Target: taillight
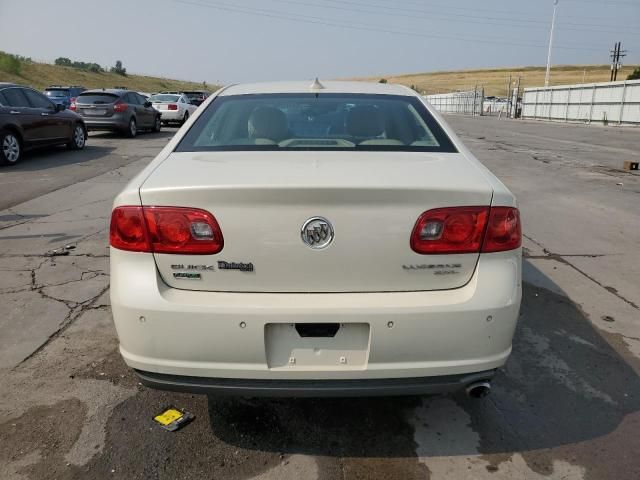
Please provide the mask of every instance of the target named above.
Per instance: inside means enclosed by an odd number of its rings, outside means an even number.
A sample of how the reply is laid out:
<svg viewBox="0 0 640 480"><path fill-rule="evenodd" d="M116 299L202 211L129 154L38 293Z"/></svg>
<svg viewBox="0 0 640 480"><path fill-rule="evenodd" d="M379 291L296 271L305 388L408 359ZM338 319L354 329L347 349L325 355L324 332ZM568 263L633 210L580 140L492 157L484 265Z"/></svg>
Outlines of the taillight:
<svg viewBox="0 0 640 480"><path fill-rule="evenodd" d="M508 207L495 207L471 206L433 209L423 213L419 218L413 230L410 241L411 247L415 252L422 254L440 254L492 252L511 250L517 248L521 245L521 229L518 209Z"/></svg>
<svg viewBox="0 0 640 480"><path fill-rule="evenodd" d="M178 108L177 104L169 104L168 106L168 110L178 110Z"/></svg>
<svg viewBox="0 0 640 480"><path fill-rule="evenodd" d="M70 103L72 104L76 102L76 97L70 97Z"/></svg>
<svg viewBox="0 0 640 480"><path fill-rule="evenodd" d="M434 209L423 213L416 223L411 236L411 248L416 252L422 254L435 254L468 253L479 252L482 244L482 240L489 213L489 207L473 207L455 207Z"/></svg>
<svg viewBox="0 0 640 480"><path fill-rule="evenodd" d="M522 238L520 217L518 209L510 207L492 207L490 213L487 229L482 248L482 252L494 252L505 251L515 249L521 247Z"/></svg>
<svg viewBox="0 0 640 480"><path fill-rule="evenodd" d="M142 252L185 254L214 254L221 251L224 243L221 230L215 218L208 212L198 209L179 207L145 207L125 206L115 208L112 213L110 232L110 244L115 248L123 250Z"/></svg>
<svg viewBox="0 0 640 480"><path fill-rule="evenodd" d="M127 110L128 106L128 104L123 102L120 100L118 100L114 105L113 109L114 109L115 112L124 112Z"/></svg>
<svg viewBox="0 0 640 480"><path fill-rule="evenodd" d="M76 104L74 100L71 104L70 102L69 110L76 111L77 107L76 108Z"/></svg>

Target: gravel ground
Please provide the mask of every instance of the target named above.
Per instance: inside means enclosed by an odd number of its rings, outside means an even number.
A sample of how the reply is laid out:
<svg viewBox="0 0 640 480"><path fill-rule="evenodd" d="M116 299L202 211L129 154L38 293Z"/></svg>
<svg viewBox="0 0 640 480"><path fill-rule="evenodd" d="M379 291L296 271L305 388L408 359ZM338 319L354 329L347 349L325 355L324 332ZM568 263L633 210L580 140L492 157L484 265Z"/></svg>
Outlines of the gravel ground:
<svg viewBox="0 0 640 480"><path fill-rule="evenodd" d="M620 170L623 160L640 157L639 130L451 116L447 118L468 146L518 196L525 228L524 299L512 357L496 378L492 395L480 401L454 396L359 399L228 399L154 391L142 387L120 359L108 301L108 222L112 198L166 143L173 130L128 140L107 134L92 135L84 152L68 152L63 149L31 153L20 166L0 170L0 304L0 479L93 479L114 478L167 479L335 479L514 479L640 479L640 311L640 215L638 208L640 176ZM151 418L169 404L186 409L197 417L179 432L169 433L154 425ZM46 256L64 245L74 246L63 256Z"/></svg>

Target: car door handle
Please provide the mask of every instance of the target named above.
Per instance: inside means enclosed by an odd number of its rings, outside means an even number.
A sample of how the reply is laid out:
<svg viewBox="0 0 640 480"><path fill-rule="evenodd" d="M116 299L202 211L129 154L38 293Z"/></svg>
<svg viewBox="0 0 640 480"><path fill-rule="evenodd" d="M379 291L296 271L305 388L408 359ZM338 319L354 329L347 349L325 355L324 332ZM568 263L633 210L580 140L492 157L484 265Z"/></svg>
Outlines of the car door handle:
<svg viewBox="0 0 640 480"><path fill-rule="evenodd" d="M49 113L41 112L41 116L49 116Z"/></svg>
<svg viewBox="0 0 640 480"><path fill-rule="evenodd" d="M11 114L19 114L22 112L18 111L11 110L10 113Z"/></svg>

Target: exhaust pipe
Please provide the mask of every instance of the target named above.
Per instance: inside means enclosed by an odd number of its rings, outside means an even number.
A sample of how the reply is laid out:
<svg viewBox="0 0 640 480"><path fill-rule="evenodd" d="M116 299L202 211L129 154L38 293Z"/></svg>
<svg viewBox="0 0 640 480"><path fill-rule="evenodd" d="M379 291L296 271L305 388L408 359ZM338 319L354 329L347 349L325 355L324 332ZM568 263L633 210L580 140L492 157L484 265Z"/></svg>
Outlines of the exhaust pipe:
<svg viewBox="0 0 640 480"><path fill-rule="evenodd" d="M491 385L489 381L480 381L471 384L467 386L465 390L466 394L469 398L475 398L477 399L485 397L491 392Z"/></svg>

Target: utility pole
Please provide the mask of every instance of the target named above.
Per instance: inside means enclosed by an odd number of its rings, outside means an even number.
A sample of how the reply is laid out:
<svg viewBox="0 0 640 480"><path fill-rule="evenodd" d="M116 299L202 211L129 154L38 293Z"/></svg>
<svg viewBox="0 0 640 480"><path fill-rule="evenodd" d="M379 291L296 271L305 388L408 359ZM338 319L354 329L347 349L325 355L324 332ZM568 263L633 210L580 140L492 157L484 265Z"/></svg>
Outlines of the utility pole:
<svg viewBox="0 0 640 480"><path fill-rule="evenodd" d="M611 83L614 79L614 72L616 69L617 58L618 52L618 42L616 42L610 56L612 59L610 77L610 79Z"/></svg>
<svg viewBox="0 0 640 480"><path fill-rule="evenodd" d="M508 119L511 111L512 99L511 87L512 88L511 83L512 85L512 73L511 75L510 73L509 78L507 85L506 93L507 103L507 117Z"/></svg>
<svg viewBox="0 0 640 480"><path fill-rule="evenodd" d="M554 6L551 27L550 33L548 53L546 70L545 79L545 87L548 87L549 83L550 76L551 60L553 39L554 33L557 10L558 0L554 0Z"/></svg>
<svg viewBox="0 0 640 480"><path fill-rule="evenodd" d="M612 60L610 81L617 81L617 75L618 71L621 67L620 59L626 56L626 50L621 50L621 41L614 44L614 48L611 52L611 56Z"/></svg>
<svg viewBox="0 0 640 480"><path fill-rule="evenodd" d="M518 76L516 91L515 100L514 118L519 118L518 111L518 103L520 95L520 90L521 78L522 77Z"/></svg>

